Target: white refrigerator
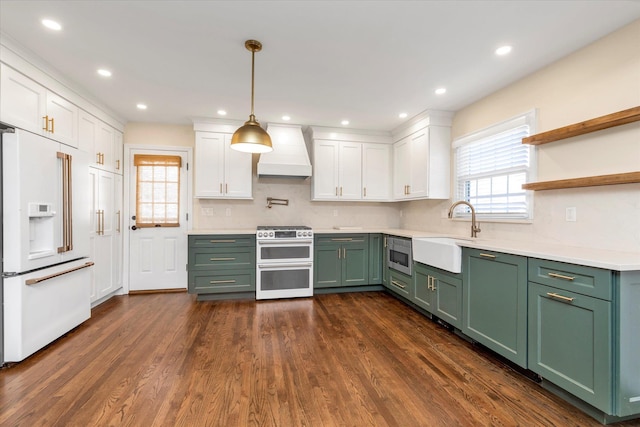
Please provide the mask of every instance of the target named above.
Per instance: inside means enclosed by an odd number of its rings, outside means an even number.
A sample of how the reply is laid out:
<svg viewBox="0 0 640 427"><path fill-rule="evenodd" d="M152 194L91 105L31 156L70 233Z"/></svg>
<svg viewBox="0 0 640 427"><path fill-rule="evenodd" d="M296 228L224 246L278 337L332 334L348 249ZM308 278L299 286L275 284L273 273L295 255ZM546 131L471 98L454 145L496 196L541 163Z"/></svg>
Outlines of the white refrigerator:
<svg viewBox="0 0 640 427"><path fill-rule="evenodd" d="M93 264L89 260L89 204L88 155L74 148L26 131L9 129L2 132L2 246L3 263L2 274L3 362L19 362L66 333L90 317L90 270Z"/></svg>

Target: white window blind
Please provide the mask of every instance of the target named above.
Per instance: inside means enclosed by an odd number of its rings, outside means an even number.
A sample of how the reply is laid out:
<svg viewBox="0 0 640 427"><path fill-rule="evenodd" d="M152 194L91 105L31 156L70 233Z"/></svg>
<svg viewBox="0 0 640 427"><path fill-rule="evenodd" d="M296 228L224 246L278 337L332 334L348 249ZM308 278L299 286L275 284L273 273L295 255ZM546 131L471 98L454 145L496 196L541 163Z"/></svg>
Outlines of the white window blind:
<svg viewBox="0 0 640 427"><path fill-rule="evenodd" d="M530 178L530 171L532 151L531 146L522 144L522 138L530 135L533 121L533 112L521 116L460 139L454 142L455 151L457 200L465 200L473 205L478 216L488 218L501 218L526 219L531 217L531 206L529 194L521 188ZM470 209L461 207L456 212L456 217L463 217L470 214Z"/></svg>

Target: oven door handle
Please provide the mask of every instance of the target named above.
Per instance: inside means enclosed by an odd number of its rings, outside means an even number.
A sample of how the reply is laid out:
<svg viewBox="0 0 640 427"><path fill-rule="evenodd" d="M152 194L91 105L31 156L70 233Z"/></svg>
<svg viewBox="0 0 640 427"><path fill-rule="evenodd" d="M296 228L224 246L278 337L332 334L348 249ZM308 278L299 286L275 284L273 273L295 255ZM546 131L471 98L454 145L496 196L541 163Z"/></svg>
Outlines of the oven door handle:
<svg viewBox="0 0 640 427"><path fill-rule="evenodd" d="M257 243L263 245L268 245L299 244L309 244L313 243L313 240L303 240L289 239L291 240L283 239L278 239L274 240L267 240L263 241L258 239Z"/></svg>
<svg viewBox="0 0 640 427"><path fill-rule="evenodd" d="M261 269L278 269L296 267L310 267L312 266L312 262L307 262L309 263L295 263L285 264L281 263L267 264L260 264L257 266Z"/></svg>

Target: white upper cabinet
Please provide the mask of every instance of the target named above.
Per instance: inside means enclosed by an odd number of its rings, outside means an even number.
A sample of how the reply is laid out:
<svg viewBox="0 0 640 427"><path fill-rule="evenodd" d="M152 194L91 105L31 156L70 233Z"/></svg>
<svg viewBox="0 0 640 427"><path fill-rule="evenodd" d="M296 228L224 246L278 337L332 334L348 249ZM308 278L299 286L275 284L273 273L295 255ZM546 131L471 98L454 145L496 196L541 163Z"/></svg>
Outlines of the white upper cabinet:
<svg viewBox="0 0 640 427"><path fill-rule="evenodd" d="M196 131L195 156L195 198L252 199L252 154L237 151L230 148L232 134L216 132L208 132Z"/></svg>
<svg viewBox="0 0 640 427"><path fill-rule="evenodd" d="M362 145L358 143L318 140L314 142L314 155L313 200L360 200L362 196L361 176L362 172Z"/></svg>
<svg viewBox="0 0 640 427"><path fill-rule="evenodd" d="M439 112L430 112L435 115L418 117L400 132L396 134L395 142L393 148L393 200L436 199L448 199L450 195L450 178L451 146L450 133L451 113Z"/></svg>
<svg viewBox="0 0 640 427"><path fill-rule="evenodd" d="M313 175L312 180L312 200L373 201L390 201L390 188L391 140L389 136L381 133L346 133L342 130L318 127L310 127L307 132L312 140Z"/></svg>
<svg viewBox="0 0 640 427"><path fill-rule="evenodd" d="M34 133L49 137L67 145L78 147L78 107L29 78L4 64L0 64L0 110L0 120L6 124L27 130Z"/></svg>
<svg viewBox="0 0 640 427"><path fill-rule="evenodd" d="M78 122L79 148L83 151L89 153L90 162L90 166L103 170L113 172L122 175L123 171L122 157L123 155L123 146L122 133L87 112L80 110Z"/></svg>
<svg viewBox="0 0 640 427"><path fill-rule="evenodd" d="M362 147L362 196L363 200L372 201L388 201L391 197L391 146L388 144L378 144L364 143Z"/></svg>

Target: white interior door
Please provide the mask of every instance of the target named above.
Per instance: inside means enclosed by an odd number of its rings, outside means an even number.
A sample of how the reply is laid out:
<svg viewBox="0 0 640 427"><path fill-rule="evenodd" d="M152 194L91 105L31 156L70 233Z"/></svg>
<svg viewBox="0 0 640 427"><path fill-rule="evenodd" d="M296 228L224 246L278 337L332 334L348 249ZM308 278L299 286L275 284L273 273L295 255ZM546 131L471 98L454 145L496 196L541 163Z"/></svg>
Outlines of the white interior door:
<svg viewBox="0 0 640 427"><path fill-rule="evenodd" d="M128 152L129 211L123 224L128 227L129 243L129 291L165 290L170 289L187 289L187 245L189 184L188 173L189 150L155 148L154 149L130 148ZM180 157L181 161L178 173L179 183L175 182L175 177L169 168L152 168L154 174L150 181L149 167L143 170L144 166L136 166L134 160L137 155ZM173 211L177 200L177 224L164 222L161 218L164 203L165 219L172 216L166 212ZM168 194L174 186L178 187L179 193L176 200L161 193ZM145 201L149 199L151 190L153 202L150 210ZM139 223L150 215L154 218L143 224Z"/></svg>

